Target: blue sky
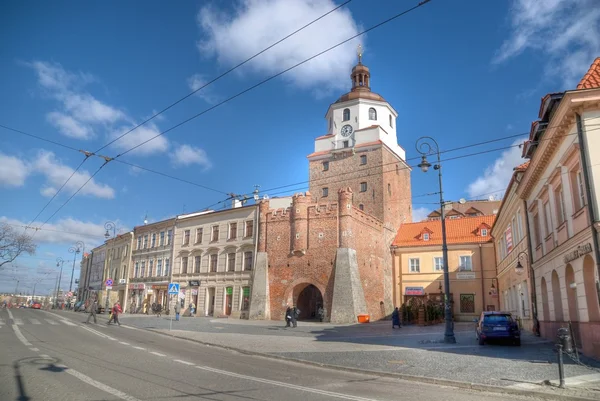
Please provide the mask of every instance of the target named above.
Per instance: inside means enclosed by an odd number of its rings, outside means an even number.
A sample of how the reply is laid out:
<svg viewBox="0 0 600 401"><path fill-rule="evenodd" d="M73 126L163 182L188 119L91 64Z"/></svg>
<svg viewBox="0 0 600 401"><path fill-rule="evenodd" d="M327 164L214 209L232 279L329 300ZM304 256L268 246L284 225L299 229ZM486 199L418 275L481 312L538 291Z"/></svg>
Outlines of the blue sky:
<svg viewBox="0 0 600 401"><path fill-rule="evenodd" d="M35 257L23 257L0 272L0 291L13 290L17 277L24 292L42 272L53 270L57 256L69 259L68 249L76 239L85 241L87 250L101 243L104 221L113 220L124 230L141 224L147 212L150 222L200 209L225 199L227 193L249 193L257 183L270 196L286 195L269 189L308 180L306 155L313 151L314 138L326 132L325 113L330 103L350 89L349 75L358 42L365 48L364 63L371 68L372 89L386 98L399 113L397 128L400 145L407 149L407 158L415 157L414 143L422 134L436 138L442 150L526 132L537 115L540 97L549 92L573 88L600 51L600 11L594 1L557 0L550 2L520 0L491 2L436 0L245 94L122 156L122 160L204 185L214 192L110 161L83 189L34 236L40 247ZM238 0L229 2L125 2L112 4L67 1L45 2L12 2L0 4L0 37L11 39L0 41L0 124L91 152L224 71L341 3L328 0ZM278 72L416 4L405 0L356 0L280 44L101 151L101 155L114 156ZM16 225L29 223L84 158L80 153L0 128L0 220ZM500 196L519 157L519 150L514 148L444 163L444 182L447 199ZM103 162L96 157L90 158L33 225L41 225ZM434 192L438 184L435 175L412 172L412 195ZM451 153L448 157L512 145L519 137ZM435 207L436 196L414 198L414 206L420 215ZM46 292L55 282L45 279L37 288ZM307 188L302 184L285 189L295 192Z"/></svg>

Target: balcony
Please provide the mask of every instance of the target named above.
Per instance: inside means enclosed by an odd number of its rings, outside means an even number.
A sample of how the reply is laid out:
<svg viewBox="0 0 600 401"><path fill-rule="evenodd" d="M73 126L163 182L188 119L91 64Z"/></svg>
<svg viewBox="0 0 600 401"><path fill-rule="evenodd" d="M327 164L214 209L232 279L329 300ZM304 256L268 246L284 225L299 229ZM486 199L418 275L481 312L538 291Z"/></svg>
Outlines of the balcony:
<svg viewBox="0 0 600 401"><path fill-rule="evenodd" d="M332 151L352 151L356 143L355 139L350 138L345 139L336 141L332 141Z"/></svg>

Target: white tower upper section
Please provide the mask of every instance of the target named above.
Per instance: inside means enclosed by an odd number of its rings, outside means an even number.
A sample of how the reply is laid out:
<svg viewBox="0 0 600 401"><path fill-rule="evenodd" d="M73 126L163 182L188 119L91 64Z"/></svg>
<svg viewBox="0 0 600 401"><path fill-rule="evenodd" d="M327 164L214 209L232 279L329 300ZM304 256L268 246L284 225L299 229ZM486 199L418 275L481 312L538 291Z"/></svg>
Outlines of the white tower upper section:
<svg viewBox="0 0 600 401"><path fill-rule="evenodd" d="M362 55L359 51L358 63L351 71L352 87L351 91L343 95L334 103L330 106L325 117L328 122L328 131L326 135L320 137L315 140L315 152L308 157L323 157L327 153L345 148L358 148L374 146L384 144L401 159L405 161L405 152L398 144L396 129L396 119L398 114L390 104L381 96L371 91L370 86L370 73L369 68L362 64Z"/></svg>

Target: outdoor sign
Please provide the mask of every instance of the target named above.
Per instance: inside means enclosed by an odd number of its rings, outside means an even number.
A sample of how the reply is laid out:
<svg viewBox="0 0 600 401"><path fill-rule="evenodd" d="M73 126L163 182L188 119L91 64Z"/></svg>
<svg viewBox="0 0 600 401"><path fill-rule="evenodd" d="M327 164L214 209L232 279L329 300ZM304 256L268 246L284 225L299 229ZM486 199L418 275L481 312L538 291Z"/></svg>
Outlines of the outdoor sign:
<svg viewBox="0 0 600 401"><path fill-rule="evenodd" d="M180 286L179 283L170 283L168 287L168 294L171 295L175 295L179 294L180 290Z"/></svg>
<svg viewBox="0 0 600 401"><path fill-rule="evenodd" d="M588 244L581 245L579 246L574 250L568 253L564 256L564 262L567 263L576 259L588 253L592 252L592 247L591 243L586 243Z"/></svg>
<svg viewBox="0 0 600 401"><path fill-rule="evenodd" d="M425 295L424 287L405 287L405 295Z"/></svg>
<svg viewBox="0 0 600 401"><path fill-rule="evenodd" d="M133 283L129 284L129 289L132 290L144 290L145 288L145 284L143 283Z"/></svg>
<svg viewBox="0 0 600 401"><path fill-rule="evenodd" d="M198 289L192 289L191 292L192 295L198 295Z"/></svg>
<svg viewBox="0 0 600 401"><path fill-rule="evenodd" d="M227 287L226 290L226 294L228 295L232 295L233 293L233 288L231 287Z"/></svg>
<svg viewBox="0 0 600 401"><path fill-rule="evenodd" d="M105 282L105 284L108 288L108 286L112 286L113 284L113 280L110 278L108 278Z"/></svg>
<svg viewBox="0 0 600 401"><path fill-rule="evenodd" d="M168 289L168 285L166 284L154 284L150 286L152 287L150 288L160 290L166 290Z"/></svg>
<svg viewBox="0 0 600 401"><path fill-rule="evenodd" d="M466 279L475 279L476 277L475 273L469 272L470 273L461 272L456 274L457 279L465 280Z"/></svg>
<svg viewBox="0 0 600 401"><path fill-rule="evenodd" d="M198 280L191 280L189 281L188 282L189 286L197 286L195 287L200 286L200 281Z"/></svg>
<svg viewBox="0 0 600 401"><path fill-rule="evenodd" d="M507 228L505 233L506 249L507 253L511 252L512 248L513 250L512 232L512 228L510 224L509 224Z"/></svg>

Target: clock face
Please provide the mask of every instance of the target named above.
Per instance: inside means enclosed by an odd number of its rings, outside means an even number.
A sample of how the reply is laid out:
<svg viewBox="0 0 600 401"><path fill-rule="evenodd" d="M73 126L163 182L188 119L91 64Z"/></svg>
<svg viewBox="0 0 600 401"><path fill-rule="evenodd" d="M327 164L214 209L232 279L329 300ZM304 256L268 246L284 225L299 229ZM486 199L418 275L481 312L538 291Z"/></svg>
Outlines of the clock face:
<svg viewBox="0 0 600 401"><path fill-rule="evenodd" d="M347 137L352 134L353 130L352 126L350 125L344 125L341 129L341 135L345 137Z"/></svg>

